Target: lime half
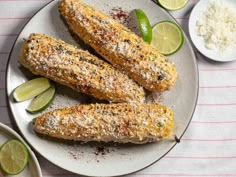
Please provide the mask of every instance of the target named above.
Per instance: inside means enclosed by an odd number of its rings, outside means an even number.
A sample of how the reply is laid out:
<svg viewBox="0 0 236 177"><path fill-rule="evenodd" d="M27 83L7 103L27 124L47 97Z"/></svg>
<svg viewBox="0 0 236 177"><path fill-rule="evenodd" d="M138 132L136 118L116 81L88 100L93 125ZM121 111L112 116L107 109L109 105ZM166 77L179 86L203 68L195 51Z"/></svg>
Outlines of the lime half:
<svg viewBox="0 0 236 177"><path fill-rule="evenodd" d="M33 99L31 103L26 110L31 113L35 113L40 112L47 108L53 100L55 95L55 88L53 84L52 83L51 87L44 92L39 95L34 99Z"/></svg>
<svg viewBox="0 0 236 177"><path fill-rule="evenodd" d="M188 0L157 0L160 5L164 8L168 10L177 10L183 8L188 2Z"/></svg>
<svg viewBox="0 0 236 177"><path fill-rule="evenodd" d="M37 78L29 81L21 85L14 90L13 95L14 99L18 102L24 101L29 99L33 98L46 90L50 87L50 82L47 78L41 77L43 78Z"/></svg>
<svg viewBox="0 0 236 177"><path fill-rule="evenodd" d="M28 163L29 155L27 148L21 142L17 140L10 140L3 144L0 150L0 163L2 168L4 172L11 175L15 175L18 174L23 171L27 164Z"/></svg>
<svg viewBox="0 0 236 177"><path fill-rule="evenodd" d="M183 33L181 29L178 25L173 22L169 21L162 21L164 22L157 23L153 28L153 36L151 45L156 48L159 52L165 55L169 55L174 53L178 51L182 46L184 41Z"/></svg>
<svg viewBox="0 0 236 177"><path fill-rule="evenodd" d="M140 9L136 9L132 11L129 16L129 28L139 36L143 38L143 40L149 43L149 45L152 39L152 29L151 25L147 16L144 12L144 11Z"/></svg>

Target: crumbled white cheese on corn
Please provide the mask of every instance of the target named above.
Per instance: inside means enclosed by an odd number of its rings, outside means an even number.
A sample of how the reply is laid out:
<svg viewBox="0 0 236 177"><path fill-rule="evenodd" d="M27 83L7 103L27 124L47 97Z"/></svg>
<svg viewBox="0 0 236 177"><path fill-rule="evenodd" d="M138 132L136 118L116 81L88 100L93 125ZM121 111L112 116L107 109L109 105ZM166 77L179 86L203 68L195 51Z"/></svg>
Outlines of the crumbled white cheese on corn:
<svg viewBox="0 0 236 177"><path fill-rule="evenodd" d="M218 50L223 51L228 48L235 47L236 45L236 15L234 11L224 0L224 2L216 0L212 0L209 4L206 11L204 12L203 13L197 22L196 27L197 25L197 33L198 35L203 37L205 43L205 47L209 49L220 49Z"/></svg>

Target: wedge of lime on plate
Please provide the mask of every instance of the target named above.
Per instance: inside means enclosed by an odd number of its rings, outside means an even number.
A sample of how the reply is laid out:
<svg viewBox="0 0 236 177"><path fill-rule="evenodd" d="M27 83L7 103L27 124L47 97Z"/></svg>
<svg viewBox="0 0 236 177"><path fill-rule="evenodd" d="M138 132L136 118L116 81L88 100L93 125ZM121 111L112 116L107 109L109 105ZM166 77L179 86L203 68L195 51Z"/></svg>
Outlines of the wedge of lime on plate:
<svg viewBox="0 0 236 177"><path fill-rule="evenodd" d="M168 10L177 10L182 8L187 4L189 0L157 0L158 3L164 8Z"/></svg>
<svg viewBox="0 0 236 177"><path fill-rule="evenodd" d="M46 90L50 87L50 82L47 78L41 77L42 78L37 78L29 81L19 86L15 89L13 93L13 98L14 96L15 101L19 102L27 100L33 98Z"/></svg>
<svg viewBox="0 0 236 177"><path fill-rule="evenodd" d="M33 99L31 103L26 110L30 113L35 113L40 112L47 108L53 100L55 95L55 87L52 83L50 88L49 88L44 92L39 95L34 99Z"/></svg>
<svg viewBox="0 0 236 177"><path fill-rule="evenodd" d="M184 38L182 30L178 25L173 22L169 21L165 21L155 24L152 30L153 31L153 35L151 45L156 48L159 52L165 55L168 55L173 54L179 50L182 46L184 41Z"/></svg>
<svg viewBox="0 0 236 177"><path fill-rule="evenodd" d="M144 11L140 9L136 9L132 11L129 16L129 28L139 36L143 38L143 40L149 43L151 42L152 38L152 28L148 18Z"/></svg>
<svg viewBox="0 0 236 177"><path fill-rule="evenodd" d="M23 171L27 164L28 163L29 155L27 148L19 141L14 139L8 141L4 144L2 146L0 150L0 161L1 167L5 173L12 175L14 175L18 174Z"/></svg>

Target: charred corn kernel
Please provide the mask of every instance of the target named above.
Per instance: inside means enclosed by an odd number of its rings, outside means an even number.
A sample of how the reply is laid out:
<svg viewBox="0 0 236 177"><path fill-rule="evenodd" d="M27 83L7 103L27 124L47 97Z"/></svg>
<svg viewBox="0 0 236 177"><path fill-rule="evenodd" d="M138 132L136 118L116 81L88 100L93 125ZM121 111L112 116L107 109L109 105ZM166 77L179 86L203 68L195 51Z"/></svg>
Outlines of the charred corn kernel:
<svg viewBox="0 0 236 177"><path fill-rule="evenodd" d="M131 78L150 91L164 91L169 89L176 84L177 76L177 72L174 64L150 45L137 36L127 28L121 24L106 15L97 9L87 5L79 0L62 0L59 6L59 11L73 32L79 36L83 41L91 46L95 51L120 70L124 70L129 76Z"/></svg>
<svg viewBox="0 0 236 177"><path fill-rule="evenodd" d="M29 69L32 73L46 77L63 85L65 85L75 90L95 97L102 100L107 100L113 102L143 102L145 94L143 89L127 76L121 72L115 69L110 65L87 52L79 49L60 40L58 40L42 34L31 34L25 42L23 46L22 56L19 62L25 67Z"/></svg>
<svg viewBox="0 0 236 177"><path fill-rule="evenodd" d="M167 138L171 136L174 124L174 117L173 112L171 109L159 104L134 104L121 103L117 104L101 104L79 105L73 106L73 107L56 110L46 113L34 119L33 123L35 131L41 134L47 135L52 137L70 140L87 142L92 141L127 143L143 144L144 143L158 141Z"/></svg>

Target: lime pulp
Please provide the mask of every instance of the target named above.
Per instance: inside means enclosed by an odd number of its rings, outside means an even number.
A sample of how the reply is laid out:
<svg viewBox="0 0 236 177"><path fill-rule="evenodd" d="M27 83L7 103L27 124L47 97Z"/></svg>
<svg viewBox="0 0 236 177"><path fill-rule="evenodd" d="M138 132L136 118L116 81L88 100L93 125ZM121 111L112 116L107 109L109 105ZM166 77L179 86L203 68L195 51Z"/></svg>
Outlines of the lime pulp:
<svg viewBox="0 0 236 177"><path fill-rule="evenodd" d="M29 155L28 151L24 144L17 140L10 140L3 144L0 150L0 163L2 168L4 172L11 175L15 175L18 174L23 171L27 164L28 163Z"/></svg>
<svg viewBox="0 0 236 177"><path fill-rule="evenodd" d="M160 5L164 8L168 10L174 10L172 11L177 10L183 8L188 2L188 0L157 0Z"/></svg>
<svg viewBox="0 0 236 177"><path fill-rule="evenodd" d="M29 99L33 98L46 90L50 87L50 82L47 78L41 77L42 78L37 78L29 81L19 86L14 90L13 95L14 99L18 102L24 101Z"/></svg>
<svg viewBox="0 0 236 177"><path fill-rule="evenodd" d="M178 25L173 22L169 21L162 21L164 22L157 23L153 28L153 36L151 45L156 48L159 52L165 55L169 55L173 54L179 50L182 46L184 41L184 38L182 30Z"/></svg>
<svg viewBox="0 0 236 177"><path fill-rule="evenodd" d="M53 84L51 84L51 87L46 90L46 91L42 93L32 100L32 101L26 110L30 113L35 113L40 112L47 108L53 100L55 95L55 88Z"/></svg>

